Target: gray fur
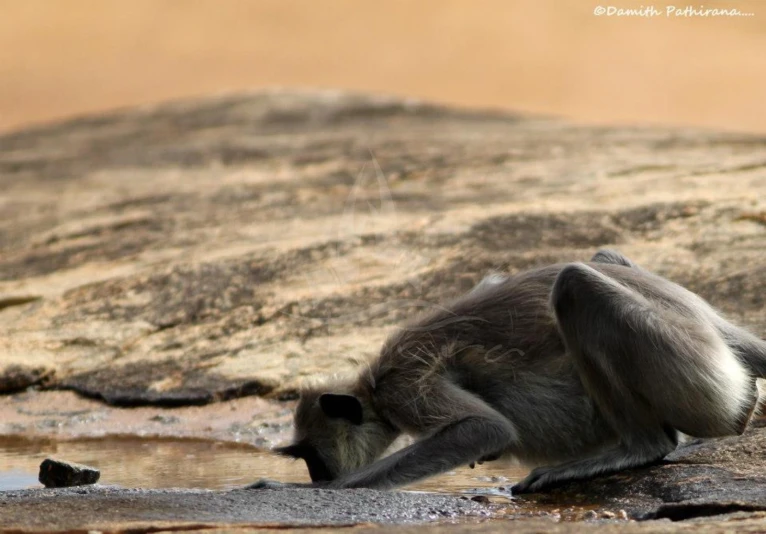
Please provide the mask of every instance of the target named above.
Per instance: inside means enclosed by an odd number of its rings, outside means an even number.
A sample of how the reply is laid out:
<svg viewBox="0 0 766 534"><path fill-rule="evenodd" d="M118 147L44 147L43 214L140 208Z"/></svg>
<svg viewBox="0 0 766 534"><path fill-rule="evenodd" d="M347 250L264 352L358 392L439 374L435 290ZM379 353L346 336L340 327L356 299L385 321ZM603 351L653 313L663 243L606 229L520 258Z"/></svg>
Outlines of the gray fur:
<svg viewBox="0 0 766 534"><path fill-rule="evenodd" d="M631 260L618 252L610 249L601 249L592 257L591 262L596 263L609 263L617 265L622 265L626 267L639 268Z"/></svg>
<svg viewBox="0 0 766 534"><path fill-rule="evenodd" d="M296 414L296 445L284 454L305 458L314 472L327 472L326 479L314 483L336 488L366 487L383 489L399 486L479 460L509 455L529 464L545 464L514 487L514 493L538 491L569 480L585 478L659 461L677 446L679 432L700 438L742 433L758 402L755 377L766 377L766 343L723 319L702 299L678 285L642 269L615 251L599 251L590 262L552 265L509 277L492 276L464 297L399 331L386 342L377 360L352 383L303 392ZM318 398L324 392L355 395L364 409L361 423L323 414ZM420 438L414 444L384 458L378 459L400 432Z"/></svg>

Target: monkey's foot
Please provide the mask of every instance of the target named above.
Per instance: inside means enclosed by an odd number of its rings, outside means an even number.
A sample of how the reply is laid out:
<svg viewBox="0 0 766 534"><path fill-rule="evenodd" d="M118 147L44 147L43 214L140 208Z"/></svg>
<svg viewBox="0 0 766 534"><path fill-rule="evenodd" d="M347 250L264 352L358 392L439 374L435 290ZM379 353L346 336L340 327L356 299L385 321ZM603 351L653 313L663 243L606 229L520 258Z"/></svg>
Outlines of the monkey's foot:
<svg viewBox="0 0 766 534"><path fill-rule="evenodd" d="M543 490L551 486L561 482L567 477L562 477L561 469L554 467L540 467L535 469L524 479L520 482L511 487L511 491L512 495L528 493L535 493Z"/></svg>

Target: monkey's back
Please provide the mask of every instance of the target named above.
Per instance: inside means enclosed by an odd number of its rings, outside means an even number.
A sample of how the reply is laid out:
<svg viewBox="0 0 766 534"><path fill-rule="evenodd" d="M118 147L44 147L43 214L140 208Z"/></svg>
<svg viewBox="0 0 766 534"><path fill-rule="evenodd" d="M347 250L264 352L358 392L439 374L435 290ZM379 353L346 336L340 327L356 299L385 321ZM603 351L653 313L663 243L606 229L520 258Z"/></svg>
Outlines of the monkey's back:
<svg viewBox="0 0 766 534"><path fill-rule="evenodd" d="M390 338L383 347L377 366L381 369L406 368L414 371L423 366L430 367L435 364L445 368L455 365L487 370L492 373L513 374L520 371L562 366L565 350L550 303L551 290L559 273L568 264L556 264L501 278L484 285L406 326ZM705 301L677 284L644 270L611 264L587 263L591 267L663 307L674 310L689 318L710 322L716 313Z"/></svg>

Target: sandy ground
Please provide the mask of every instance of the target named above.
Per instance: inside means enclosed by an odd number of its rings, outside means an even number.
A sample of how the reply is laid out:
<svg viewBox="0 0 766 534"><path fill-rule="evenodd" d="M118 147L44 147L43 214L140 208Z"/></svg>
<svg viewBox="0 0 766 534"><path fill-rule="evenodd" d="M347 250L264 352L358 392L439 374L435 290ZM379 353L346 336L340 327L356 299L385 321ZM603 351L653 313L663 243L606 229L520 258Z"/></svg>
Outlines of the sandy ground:
<svg viewBox="0 0 766 534"><path fill-rule="evenodd" d="M79 113L187 96L275 86L332 87L414 96L466 106L493 107L555 114L591 122L628 122L694 125L733 130L766 131L766 4L757 0L712 0L705 2L642 2L635 0L431 0L409 1L331 0L327 1L237 0L66 0L0 0L0 130ZM738 9L751 17L666 17L668 5ZM654 7L664 14L653 17L597 17L592 12L601 4L618 8Z"/></svg>

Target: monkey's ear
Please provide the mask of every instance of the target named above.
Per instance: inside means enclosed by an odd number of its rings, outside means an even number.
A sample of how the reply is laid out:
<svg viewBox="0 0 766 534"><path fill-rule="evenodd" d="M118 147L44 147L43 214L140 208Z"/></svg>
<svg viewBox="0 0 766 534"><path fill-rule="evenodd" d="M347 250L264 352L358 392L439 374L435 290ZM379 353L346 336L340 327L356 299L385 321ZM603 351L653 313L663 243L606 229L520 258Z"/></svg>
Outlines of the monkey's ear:
<svg viewBox="0 0 766 534"><path fill-rule="evenodd" d="M319 400L321 408L328 417L345 419L355 425L361 425L363 418L363 411L361 403L358 398L352 395L327 393L321 395Z"/></svg>

